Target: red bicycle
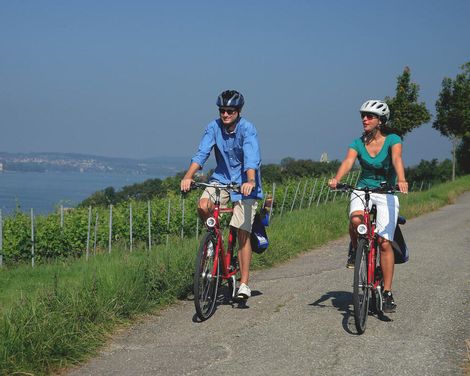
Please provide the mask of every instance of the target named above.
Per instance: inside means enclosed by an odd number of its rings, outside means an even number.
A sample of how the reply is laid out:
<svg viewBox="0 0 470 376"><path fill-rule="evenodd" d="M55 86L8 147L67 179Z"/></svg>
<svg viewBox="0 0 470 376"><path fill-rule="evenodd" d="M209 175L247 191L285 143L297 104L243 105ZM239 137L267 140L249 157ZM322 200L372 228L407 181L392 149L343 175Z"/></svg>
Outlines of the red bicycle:
<svg viewBox="0 0 470 376"><path fill-rule="evenodd" d="M203 321L208 319L215 312L218 289L222 281L227 281L233 299L235 295L236 283L236 276L239 270L238 261L234 254L236 239L236 232L230 228L226 247L224 246L223 231L219 221L221 213L233 213L233 208L220 208L220 195L222 190L231 191L239 191L240 186L236 184L231 184L225 185L217 183L206 183L196 182L191 185L191 189L211 187L215 189L214 205L213 214L206 221L207 232L203 237L200 244L196 260L193 287L195 308L198 317Z"/></svg>
<svg viewBox="0 0 470 376"><path fill-rule="evenodd" d="M383 315L383 292L384 284L382 271L380 265L380 256L378 240L375 232L376 226L376 216L377 210L376 205L372 205L371 209L369 209L370 197L370 193L377 193L392 194L399 191L389 187L371 188L356 188L346 184L337 184L336 190L350 192L356 195L364 203L364 218L362 223L357 227L358 239L355 262L353 289L353 300L355 324L359 334L364 333L369 310L369 300L371 300L373 310L379 315ZM404 224L406 220L400 216L398 218L398 224ZM364 200L355 192L360 191L364 192Z"/></svg>

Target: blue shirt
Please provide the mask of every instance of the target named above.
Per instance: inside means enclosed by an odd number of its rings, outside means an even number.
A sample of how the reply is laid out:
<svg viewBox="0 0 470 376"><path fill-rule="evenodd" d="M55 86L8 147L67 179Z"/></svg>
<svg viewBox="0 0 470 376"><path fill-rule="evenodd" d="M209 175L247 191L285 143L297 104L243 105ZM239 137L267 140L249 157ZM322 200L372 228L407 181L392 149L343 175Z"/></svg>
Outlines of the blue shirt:
<svg viewBox="0 0 470 376"><path fill-rule="evenodd" d="M391 150L392 146L402 142L401 138L395 134L390 134L386 136L383 147L377 155L373 157L369 154L361 137L355 140L348 146L358 152L358 157L361 167L361 172L358 183L358 187L376 188L380 187L380 183L386 181L388 185L393 187L396 183L396 173L391 158Z"/></svg>
<svg viewBox="0 0 470 376"><path fill-rule="evenodd" d="M255 176L256 186L250 195L242 197L242 193L231 192L231 201L238 201L244 198L252 198L259 199L263 198L261 183L260 168L261 162L259 144L256 129L252 123L241 117L233 132L228 134L221 120L217 119L208 124L199 146L198 152L194 155L191 161L203 166L210 155L211 150L214 149L217 166L210 180L215 180L223 184L235 183L241 184L247 181L246 171L253 168L256 172Z"/></svg>

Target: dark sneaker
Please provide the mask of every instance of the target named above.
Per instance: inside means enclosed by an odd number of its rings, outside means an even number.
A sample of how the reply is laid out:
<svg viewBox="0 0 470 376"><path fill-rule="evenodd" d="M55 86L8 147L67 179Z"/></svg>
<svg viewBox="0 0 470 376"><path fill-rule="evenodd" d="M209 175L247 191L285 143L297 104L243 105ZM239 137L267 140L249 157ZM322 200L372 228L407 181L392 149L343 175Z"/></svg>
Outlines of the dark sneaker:
<svg viewBox="0 0 470 376"><path fill-rule="evenodd" d="M355 264L356 250L353 248L351 242L349 246L348 257L346 267L351 269L354 268Z"/></svg>
<svg viewBox="0 0 470 376"><path fill-rule="evenodd" d="M391 292L392 291L384 291L383 298L384 298L383 305L383 312L388 313L392 313L396 311L396 306L397 308L396 302L395 304L393 296Z"/></svg>

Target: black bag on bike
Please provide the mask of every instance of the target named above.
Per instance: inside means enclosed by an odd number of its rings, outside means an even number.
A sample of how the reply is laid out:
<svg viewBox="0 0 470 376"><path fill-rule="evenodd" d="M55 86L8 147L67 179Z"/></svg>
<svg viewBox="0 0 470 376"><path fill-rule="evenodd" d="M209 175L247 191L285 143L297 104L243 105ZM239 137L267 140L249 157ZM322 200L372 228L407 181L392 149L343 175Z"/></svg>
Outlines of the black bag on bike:
<svg viewBox="0 0 470 376"><path fill-rule="evenodd" d="M408 249L402 233L398 224L397 225L395 231L394 238L392 244L393 249L395 258L395 264L399 264L407 262L409 259L409 251Z"/></svg>
<svg viewBox="0 0 470 376"><path fill-rule="evenodd" d="M269 242L265 227L262 222L260 213L256 213L254 219L251 231L251 238L250 236L252 251L259 254L263 253L268 248Z"/></svg>

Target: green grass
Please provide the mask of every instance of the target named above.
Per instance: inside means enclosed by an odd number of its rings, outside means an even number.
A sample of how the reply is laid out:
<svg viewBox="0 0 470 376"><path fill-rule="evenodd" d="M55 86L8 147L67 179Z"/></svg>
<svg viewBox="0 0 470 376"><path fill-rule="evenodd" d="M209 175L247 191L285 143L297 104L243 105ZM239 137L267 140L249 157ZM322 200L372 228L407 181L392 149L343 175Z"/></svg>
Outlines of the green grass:
<svg viewBox="0 0 470 376"><path fill-rule="evenodd" d="M95 354L116 327L132 321L136 316L151 312L186 296L191 289L193 266L198 243L193 239L184 241L172 240L168 248L160 246L149 252L140 249L132 253L122 250L99 254L88 261L84 259L61 261L46 265L38 265L33 270L28 264L0 271L0 375L19 374L47 374L55 370L75 364ZM268 230L271 246L265 254L253 256L253 269L266 268L290 259L303 252L345 235L347 231L347 201L343 199L308 209L284 214L282 218L274 218ZM431 211L454 201L457 196L470 188L470 175L453 182L433 187L430 191L414 193L400 197L402 213L409 218Z"/></svg>

